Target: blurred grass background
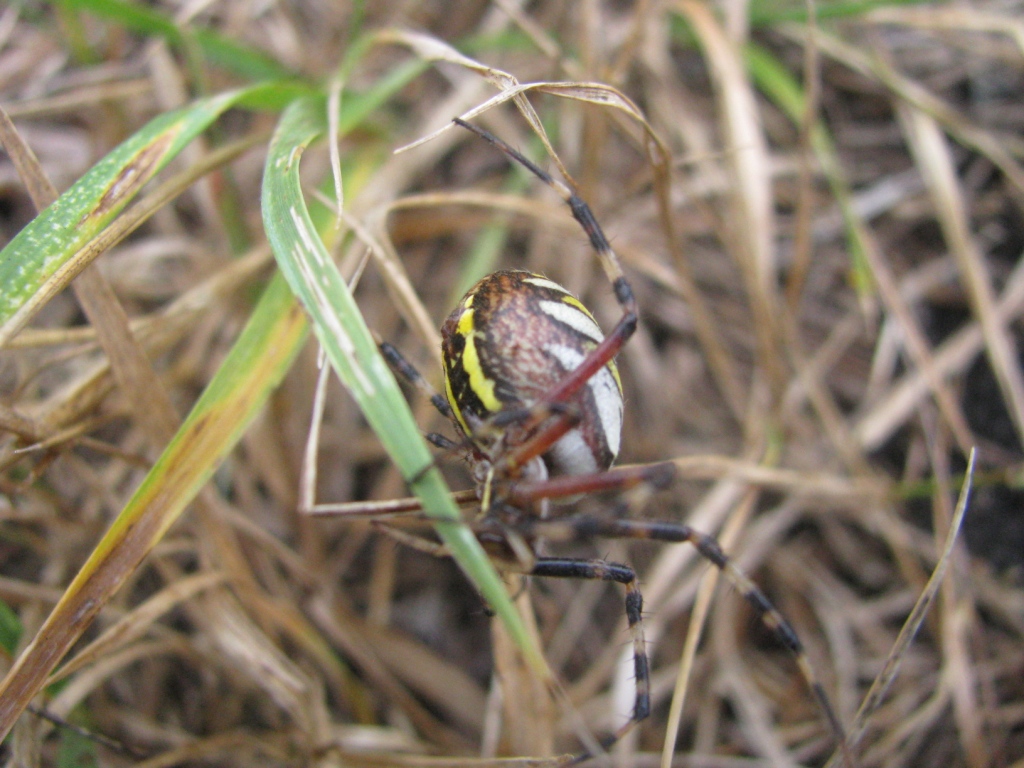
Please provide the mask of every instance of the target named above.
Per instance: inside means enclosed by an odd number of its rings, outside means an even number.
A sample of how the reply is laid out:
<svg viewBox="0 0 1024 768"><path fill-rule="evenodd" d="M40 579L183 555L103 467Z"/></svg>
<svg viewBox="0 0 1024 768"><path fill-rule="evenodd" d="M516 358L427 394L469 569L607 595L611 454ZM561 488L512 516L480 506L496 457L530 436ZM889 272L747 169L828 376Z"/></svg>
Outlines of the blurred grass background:
<svg viewBox="0 0 1024 768"><path fill-rule="evenodd" d="M1024 409L1018 342L1024 287L1022 271L1024 31L1020 2L783 4L675 2L163 3L69 0L0 7L0 104L13 121L0 160L0 244L6 245L49 199L42 178L61 193L150 120L242 87L249 90L165 168L136 205L98 225L101 235L123 225L123 240L97 245L71 292L60 283L0 350L0 633L5 669L24 650L161 454L176 445L177 465L198 464L214 477L182 519L135 549L112 596L85 606L98 616L34 703L125 746L123 753L27 713L3 747L11 765L467 765L578 752L577 719L598 735L613 728L633 697L621 593L603 584L535 583L519 597L572 707L554 699L508 647L458 568L380 538L368 524L307 517L296 512L317 371L316 344L301 345L301 317L277 291L260 208L264 159L284 106L301 95L336 113L346 213L365 233L334 238L343 273L376 246L355 295L370 328L395 344L438 384L436 329L470 281L497 267L540 270L580 294L608 329L618 309L583 235L555 198L477 140L454 131L397 156L391 154L512 85L501 75L459 65L441 43L519 80L608 83L640 106L659 143L621 110L532 91L528 95L556 149L621 255L642 309L641 327L620 358L628 403L623 462L676 460L682 479L628 513L689 523L717 536L795 624L846 725L887 658L945 540L969 448L980 449L975 489L960 543L934 606L856 750L860 766L1010 766L1024 764L1024 599L1020 579L1024 532L1019 485ZM653 665L655 714L618 748L620 765L825 765L834 745L793 663L728 589L702 598L707 567L688 548L600 542L572 551L635 563L642 576ZM337 502L402 497L410 492L351 399L335 381L329 386L318 454L317 500ZM227 435L215 450L178 426L214 377L251 378L243 398L255 419L233 451ZM326 201L321 230L331 243L331 157L325 141L305 151L306 199ZM265 312L272 296L286 326L256 358L235 362L242 327ZM544 147L507 104L476 119L544 163ZM20 293L11 247L0 255L5 300ZM447 428L426 402L409 395L423 431ZM9 159L18 140L40 160L34 177ZM703 636L692 665L680 662L684 644L700 628ZM453 488L470 484L461 467L442 461ZM224 406L214 413L240 432L246 420ZM620 509L615 497L582 501L598 510Z"/></svg>

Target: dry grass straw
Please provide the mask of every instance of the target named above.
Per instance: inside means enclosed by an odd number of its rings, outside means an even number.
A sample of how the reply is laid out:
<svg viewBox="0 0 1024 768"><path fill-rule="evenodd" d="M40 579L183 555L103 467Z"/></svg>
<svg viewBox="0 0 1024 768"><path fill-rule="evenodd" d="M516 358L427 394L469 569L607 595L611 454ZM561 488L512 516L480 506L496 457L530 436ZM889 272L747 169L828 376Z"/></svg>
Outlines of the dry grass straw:
<svg viewBox="0 0 1024 768"><path fill-rule="evenodd" d="M356 295L372 329L399 347L437 384L437 327L473 270L528 266L572 287L609 328L618 310L580 231L545 188L518 195L492 184L507 164L481 143L450 129L396 156L389 154L472 110L478 122L550 166L527 124L504 100L531 107L623 258L642 311L640 330L620 356L627 396L625 462L674 460L681 475L671 490L630 506L629 514L686 522L717 537L793 622L866 766L997 766L1024 760L1024 610L1018 492L1024 406L1018 339L1024 292L1022 265L1024 31L1012 5L885 7L839 20L746 23L740 3L461 3L442 7L369 3L362 18L336 4L259 6L226 0L190 22L269 52L279 64L317 80L331 79L355 28L393 30L362 64L323 90L341 103L416 54L433 64L342 142L333 160L326 146L308 150L309 197L332 163L346 175L344 220L361 234L339 244L339 261L355 264L374 248ZM601 735L616 726L633 695L620 593L597 584L535 583L520 597L570 704L545 692L501 637L492 642L483 607L454 567L381 538L370 525L298 515L300 479L318 368L310 347L196 504L110 602L38 702L150 757L142 765L546 765L579 748L579 730ZM262 147L276 115L239 112L178 162L112 230L96 263L0 351L0 591L27 643L230 348L264 282L269 255L258 223ZM635 563L643 578L655 713L616 750L621 765L826 765L834 749L821 715L792 662L690 548L600 543L574 552ZM62 189L150 116L240 81L189 50L142 38L85 14L69 36L47 12L34 16L16 5L0 10L0 102L11 117L3 142L32 149L39 165L1 162L3 235L24 226L49 183ZM319 502L398 498L409 494L350 400L329 382L317 444ZM979 446L975 496L960 540L915 642L898 646L898 635L941 559L971 446ZM27 714L4 749L24 766L56 763L72 737ZM752 40L803 87L795 107L779 104L780 85L745 46ZM862 724L854 714L896 647L900 671ZM413 402L425 431L448 428L425 402ZM501 71L453 59L444 41ZM641 104L650 133L629 116L630 103ZM108 765L135 760L93 746ZM501 247L485 246L483 232L495 225ZM580 502L607 511L616 498ZM469 480L451 467L453 488Z"/></svg>

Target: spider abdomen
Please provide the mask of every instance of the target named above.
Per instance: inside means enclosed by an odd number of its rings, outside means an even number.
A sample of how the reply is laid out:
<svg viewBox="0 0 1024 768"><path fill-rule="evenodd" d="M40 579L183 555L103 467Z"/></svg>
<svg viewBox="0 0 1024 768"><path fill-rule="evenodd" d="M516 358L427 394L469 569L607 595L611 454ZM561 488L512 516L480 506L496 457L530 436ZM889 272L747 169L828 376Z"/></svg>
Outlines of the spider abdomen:
<svg viewBox="0 0 1024 768"><path fill-rule="evenodd" d="M461 429L480 452L491 459L529 437L513 428L505 430L497 444L482 426L499 413L529 408L579 366L604 337L591 313L566 289L539 274L519 270L494 272L470 289L441 327L446 395ZM566 404L579 422L543 456L551 475L601 472L611 466L618 453L621 436L623 405L621 385L614 362L610 362L594 374Z"/></svg>

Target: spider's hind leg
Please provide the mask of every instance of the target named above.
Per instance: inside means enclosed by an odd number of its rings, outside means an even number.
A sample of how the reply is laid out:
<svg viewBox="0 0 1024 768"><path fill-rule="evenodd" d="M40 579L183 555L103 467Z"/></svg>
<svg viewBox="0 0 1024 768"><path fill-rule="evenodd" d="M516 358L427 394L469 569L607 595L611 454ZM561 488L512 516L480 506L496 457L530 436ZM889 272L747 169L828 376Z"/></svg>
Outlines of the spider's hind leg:
<svg viewBox="0 0 1024 768"><path fill-rule="evenodd" d="M691 543L700 555L717 567L753 608L762 622L788 650L793 656L802 675L817 701L842 756L843 764L850 768L854 762L841 721L811 663L804 646L793 626L774 605L760 588L727 556L715 538L680 523L608 518L589 515L578 515L559 520L535 521L530 524L530 534L543 536L549 540L564 541L598 538L629 539L643 539L674 543ZM595 575L590 578L605 578Z"/></svg>
<svg viewBox="0 0 1024 768"><path fill-rule="evenodd" d="M536 560L528 575L541 577L612 581L623 585L626 591L625 606L628 625L632 639L634 656L634 674L636 690L632 716L623 726L601 741L602 748L608 749L623 737L632 727L649 716L651 706L650 673L642 622L643 601L635 571L628 565L597 559L588 559L545 557ZM578 756L573 763L593 757L589 752Z"/></svg>

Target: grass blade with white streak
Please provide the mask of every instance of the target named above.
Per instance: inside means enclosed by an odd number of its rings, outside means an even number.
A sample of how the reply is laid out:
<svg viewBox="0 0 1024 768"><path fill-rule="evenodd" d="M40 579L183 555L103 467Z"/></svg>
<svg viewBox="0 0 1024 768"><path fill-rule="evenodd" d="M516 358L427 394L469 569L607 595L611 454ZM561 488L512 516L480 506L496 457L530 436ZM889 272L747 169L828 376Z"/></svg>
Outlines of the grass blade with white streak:
<svg viewBox="0 0 1024 768"><path fill-rule="evenodd" d="M322 101L305 99L295 103L284 113L268 154L263 185L263 215L265 228L282 272L312 318L316 334L328 358L401 473L418 497L453 556L504 623L535 671L547 679L547 666L515 611L498 576L471 530L464 524L427 447L402 392L381 355L346 284L331 259L313 225L301 193L299 163L304 149L324 132Z"/></svg>
<svg viewBox="0 0 1024 768"><path fill-rule="evenodd" d="M187 107L158 116L110 152L32 221L0 252L0 347L29 321L32 315L71 281L102 249L93 245L105 228L136 195L147 182L228 109L263 92L276 88L277 84L270 83L234 91L198 101Z"/></svg>

